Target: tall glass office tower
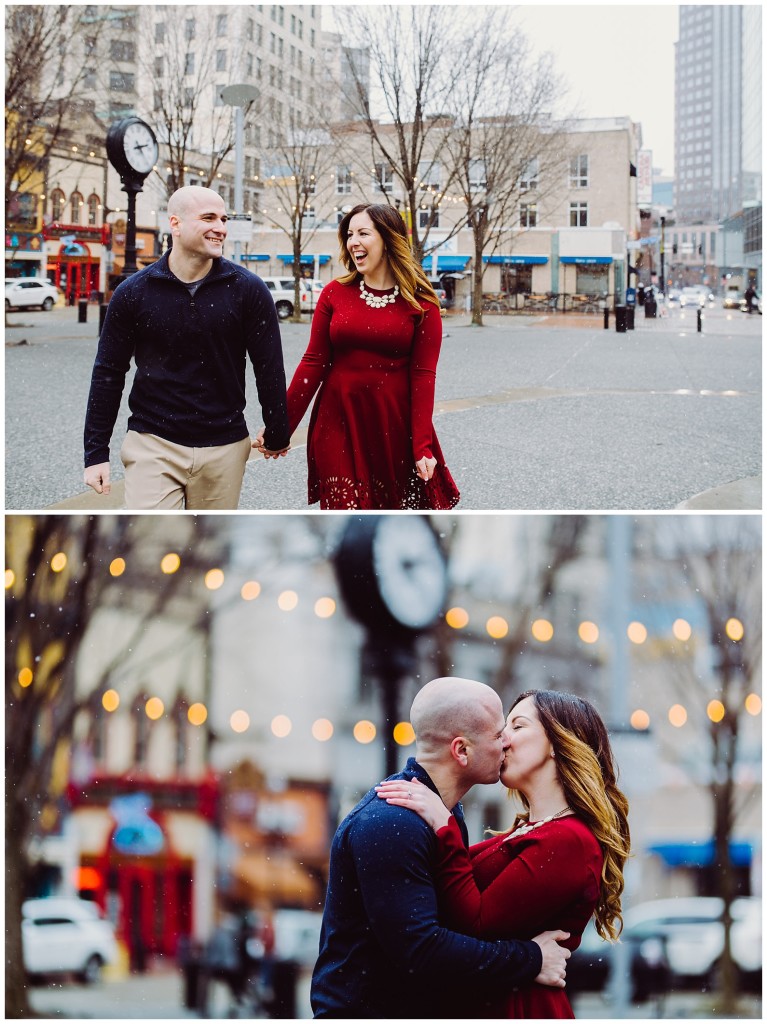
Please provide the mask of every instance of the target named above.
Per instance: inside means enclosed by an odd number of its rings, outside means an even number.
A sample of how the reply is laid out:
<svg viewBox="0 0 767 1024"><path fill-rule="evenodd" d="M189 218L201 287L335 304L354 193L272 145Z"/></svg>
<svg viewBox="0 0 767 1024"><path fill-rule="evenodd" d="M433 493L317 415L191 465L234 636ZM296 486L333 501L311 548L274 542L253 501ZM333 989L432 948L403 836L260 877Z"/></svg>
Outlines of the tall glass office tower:
<svg viewBox="0 0 767 1024"><path fill-rule="evenodd" d="M677 220L688 224L718 222L742 209L744 200L756 198L755 189L761 194L761 11L758 6L680 5L679 36L676 54L675 96L676 104L675 133L676 188L675 205Z"/></svg>

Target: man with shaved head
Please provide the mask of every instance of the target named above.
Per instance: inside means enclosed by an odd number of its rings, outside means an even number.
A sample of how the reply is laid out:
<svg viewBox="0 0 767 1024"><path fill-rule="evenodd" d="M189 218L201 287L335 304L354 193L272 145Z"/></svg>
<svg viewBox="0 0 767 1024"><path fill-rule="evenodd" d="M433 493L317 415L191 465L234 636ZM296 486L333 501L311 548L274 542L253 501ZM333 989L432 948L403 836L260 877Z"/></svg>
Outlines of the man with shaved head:
<svg viewBox="0 0 767 1024"><path fill-rule="evenodd" d="M133 359L136 369L129 400L131 414L120 454L125 470L125 507L132 509L236 509L248 458L252 447L244 415L246 361L252 362L265 431L262 453L275 458L289 449L285 378L278 318L269 290L260 278L222 256L228 223L224 202L214 190L199 186L184 186L167 200L173 248L158 260L121 282L111 299L100 337L93 371L85 424L85 483L101 495L110 493L110 441L119 410L126 375Z"/></svg>
<svg viewBox="0 0 767 1024"><path fill-rule="evenodd" d="M373 787L339 825L331 849L329 877L318 958L312 980L312 1005L315 1018L450 1018L456 1015L457 997L478 1007L493 995L530 981L562 988L568 951L556 943L567 934L549 931L530 941L484 941L449 931L440 925L434 881L437 853L436 834L417 813L379 800ZM509 742L501 699L489 686L474 680L443 676L428 683L418 692L411 707L411 721L416 737L416 755L395 778L416 779L437 792L459 821L468 846L468 837L459 801L474 784L496 784Z"/></svg>

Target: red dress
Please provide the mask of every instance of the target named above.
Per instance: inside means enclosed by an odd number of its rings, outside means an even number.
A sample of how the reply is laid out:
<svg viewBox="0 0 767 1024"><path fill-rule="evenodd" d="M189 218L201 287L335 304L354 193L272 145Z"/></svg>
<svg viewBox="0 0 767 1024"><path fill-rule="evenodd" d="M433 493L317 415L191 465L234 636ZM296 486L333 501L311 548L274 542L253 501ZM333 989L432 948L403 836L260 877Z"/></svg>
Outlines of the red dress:
<svg viewBox="0 0 767 1024"><path fill-rule="evenodd" d="M442 334L440 311L434 304L423 302L423 318L400 297L381 308L371 308L362 300L357 282L346 286L334 280L323 289L314 314L309 345L297 368L288 391L288 410L291 434L296 428L316 392L320 389L310 417L307 448L309 505L319 501L323 509L450 509L461 497L445 463L432 422L436 369ZM414 464L425 455L438 459L432 480L425 482L418 478ZM375 295L387 295L385 291L368 290Z"/></svg>
<svg viewBox="0 0 767 1024"><path fill-rule="evenodd" d="M454 818L438 832L440 857L437 878L441 920L451 929L485 939L530 939L544 931L560 929L570 933L570 938L561 944L575 950L598 902L603 858L601 849L591 830L574 815L553 821L509 842L497 836L466 849ZM471 1007L471 1015L477 1018L571 1019L574 1015L565 990L531 983L513 990L504 998Z"/></svg>

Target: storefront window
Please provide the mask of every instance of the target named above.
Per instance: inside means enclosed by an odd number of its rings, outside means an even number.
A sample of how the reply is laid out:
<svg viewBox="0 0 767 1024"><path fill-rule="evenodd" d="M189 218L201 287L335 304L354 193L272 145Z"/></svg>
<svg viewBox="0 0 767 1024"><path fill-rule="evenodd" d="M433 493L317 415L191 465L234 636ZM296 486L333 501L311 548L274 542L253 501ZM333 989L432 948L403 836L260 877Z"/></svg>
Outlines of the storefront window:
<svg viewBox="0 0 767 1024"><path fill-rule="evenodd" d="M576 294L600 294L608 292L609 282L609 266L601 264L578 264L576 268Z"/></svg>

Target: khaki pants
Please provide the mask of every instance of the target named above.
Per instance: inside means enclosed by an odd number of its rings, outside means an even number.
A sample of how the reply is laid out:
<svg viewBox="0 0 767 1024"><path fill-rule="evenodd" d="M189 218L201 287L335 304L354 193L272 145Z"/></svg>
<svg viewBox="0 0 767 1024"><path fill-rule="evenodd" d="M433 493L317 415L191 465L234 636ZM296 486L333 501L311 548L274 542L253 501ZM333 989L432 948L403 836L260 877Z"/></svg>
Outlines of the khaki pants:
<svg viewBox="0 0 767 1024"><path fill-rule="evenodd" d="M246 465L251 450L250 437L228 445L208 447L189 447L173 443L151 434L128 431L121 449L121 458L125 471L125 504L127 509L237 509Z"/></svg>

